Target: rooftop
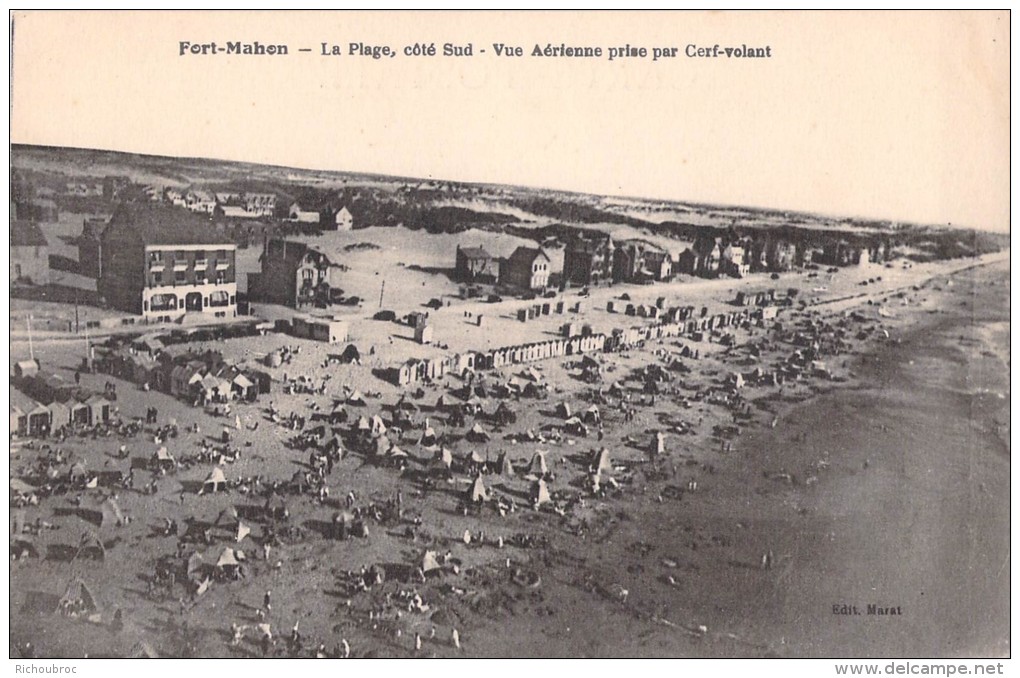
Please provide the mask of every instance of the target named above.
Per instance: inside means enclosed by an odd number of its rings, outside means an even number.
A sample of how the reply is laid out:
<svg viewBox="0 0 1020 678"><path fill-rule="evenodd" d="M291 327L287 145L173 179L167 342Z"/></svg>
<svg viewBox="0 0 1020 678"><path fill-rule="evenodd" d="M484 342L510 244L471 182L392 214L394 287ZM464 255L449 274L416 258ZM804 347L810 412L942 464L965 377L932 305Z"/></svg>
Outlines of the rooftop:
<svg viewBox="0 0 1020 678"><path fill-rule="evenodd" d="M110 226L127 225L138 233L144 243L148 245L177 245L200 244L235 245L230 238L218 232L209 220L186 210L154 204L136 203L122 203L111 219Z"/></svg>

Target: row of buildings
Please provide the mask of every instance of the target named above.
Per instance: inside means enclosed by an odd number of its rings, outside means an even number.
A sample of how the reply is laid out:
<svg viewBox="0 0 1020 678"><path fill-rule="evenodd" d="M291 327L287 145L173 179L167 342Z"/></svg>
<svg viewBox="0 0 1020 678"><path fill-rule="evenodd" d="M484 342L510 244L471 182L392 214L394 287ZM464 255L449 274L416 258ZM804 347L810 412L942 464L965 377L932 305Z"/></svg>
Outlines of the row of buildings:
<svg viewBox="0 0 1020 678"><path fill-rule="evenodd" d="M223 403L237 399L252 402L261 394L270 393L271 377L261 370L244 369L225 362L221 353L211 351L173 356L165 352L149 350L146 342L127 347L98 352L94 363L96 371L118 377L190 402L200 404Z"/></svg>
<svg viewBox="0 0 1020 678"><path fill-rule="evenodd" d="M197 188L180 189L167 187L162 194L163 200L171 205L184 208L190 211L216 218L239 219L284 219L303 224L315 224L322 230L335 230L344 231L353 229L355 219L344 201L331 199L316 207L296 202L280 204L276 193L224 191L214 191Z"/></svg>
<svg viewBox="0 0 1020 678"><path fill-rule="evenodd" d="M590 285L617 282L667 281L673 278L673 260L670 254L654 244L640 240L629 240L615 243L607 233L585 232L569 239L565 244L556 239L549 239L536 247L520 246L507 258L494 257L482 247L457 247L454 276L459 282L496 284L518 290L539 291L549 288L564 288L567 284Z"/></svg>
<svg viewBox="0 0 1020 678"><path fill-rule="evenodd" d="M699 315L692 306L663 308L657 324L615 329L609 335L594 332L590 326L584 326L580 334L564 331L567 336L526 344L502 347L483 351L471 351L427 359L412 359L385 372L385 378L399 386L437 379L448 373L462 375L468 371L487 370L567 356L616 351L639 345L651 340L687 336L700 341L706 333L751 322L762 324L776 319L780 310L780 306L768 306L709 314L707 308L702 308Z"/></svg>
<svg viewBox="0 0 1020 678"><path fill-rule="evenodd" d="M758 272L780 272L811 264L846 266L886 260L890 249L888 243L880 239L864 244L831 237L820 244L800 242L769 235L726 238L719 236L703 235L675 258L656 244L637 239L615 242L609 234L596 231L581 230L567 238L566 244L551 239L536 247L519 246L508 258L494 257L482 247L457 247L454 275L459 282L496 284L520 290L540 291L548 287L587 286L621 283L642 283L671 280L678 273L702 277L729 276L739 278Z"/></svg>
<svg viewBox="0 0 1020 678"><path fill-rule="evenodd" d="M64 427L93 426L110 420L111 404L108 399L67 381L54 373L39 370L36 362L30 361L32 369L16 370L10 391L10 425L11 435L41 437L57 431Z"/></svg>

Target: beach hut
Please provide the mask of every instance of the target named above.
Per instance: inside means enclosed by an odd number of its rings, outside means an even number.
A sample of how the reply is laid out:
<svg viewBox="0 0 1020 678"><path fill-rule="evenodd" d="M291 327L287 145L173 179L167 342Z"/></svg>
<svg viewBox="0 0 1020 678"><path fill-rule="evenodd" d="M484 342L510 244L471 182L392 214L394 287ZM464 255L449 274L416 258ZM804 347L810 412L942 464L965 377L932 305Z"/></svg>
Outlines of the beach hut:
<svg viewBox="0 0 1020 678"><path fill-rule="evenodd" d="M232 388L237 397L247 401L253 401L257 399L259 392L258 386L245 374L239 373L232 379Z"/></svg>

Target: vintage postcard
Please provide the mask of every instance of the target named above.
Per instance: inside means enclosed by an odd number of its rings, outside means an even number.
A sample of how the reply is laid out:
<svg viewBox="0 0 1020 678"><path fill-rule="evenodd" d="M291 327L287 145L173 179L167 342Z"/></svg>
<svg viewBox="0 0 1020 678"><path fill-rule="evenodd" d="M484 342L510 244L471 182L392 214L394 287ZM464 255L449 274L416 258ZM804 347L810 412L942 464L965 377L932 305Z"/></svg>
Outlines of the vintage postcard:
<svg viewBox="0 0 1020 678"><path fill-rule="evenodd" d="M896 662L900 658L953 659L954 672L1001 673L1010 648L1010 14L1006 12L581 12L15 11L10 14L10 656L21 667L67 665L81 658L851 658L835 672L932 673L944 665Z"/></svg>

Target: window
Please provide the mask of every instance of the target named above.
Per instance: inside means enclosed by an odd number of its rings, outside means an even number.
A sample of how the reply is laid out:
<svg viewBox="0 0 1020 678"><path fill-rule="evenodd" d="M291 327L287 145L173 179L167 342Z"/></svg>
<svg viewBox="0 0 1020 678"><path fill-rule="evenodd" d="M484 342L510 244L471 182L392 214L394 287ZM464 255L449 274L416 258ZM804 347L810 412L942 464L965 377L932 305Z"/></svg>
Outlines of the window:
<svg viewBox="0 0 1020 678"><path fill-rule="evenodd" d="M206 279L206 273L203 271L196 271L195 280L195 284L200 284L198 285L206 284L207 280Z"/></svg>
<svg viewBox="0 0 1020 678"><path fill-rule="evenodd" d="M152 279L153 285L161 285L163 282L163 277L161 272L156 272L152 274Z"/></svg>
<svg viewBox="0 0 1020 678"><path fill-rule="evenodd" d="M188 257L186 251L180 250L176 252L175 257L176 260L184 260Z"/></svg>
<svg viewBox="0 0 1020 678"><path fill-rule="evenodd" d="M162 261L162 253L159 251L150 252L150 262L154 262L153 263Z"/></svg>
<svg viewBox="0 0 1020 678"><path fill-rule="evenodd" d="M175 283L186 283L186 271L175 271Z"/></svg>
<svg viewBox="0 0 1020 678"><path fill-rule="evenodd" d="M229 305L230 295L224 291L217 291L210 294L208 305L212 307L220 307Z"/></svg>

